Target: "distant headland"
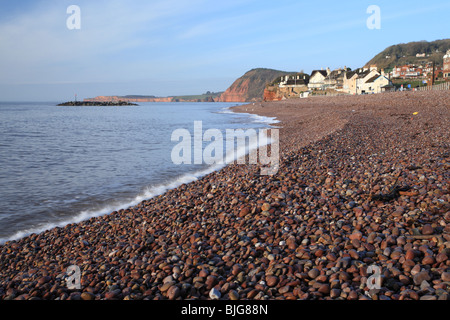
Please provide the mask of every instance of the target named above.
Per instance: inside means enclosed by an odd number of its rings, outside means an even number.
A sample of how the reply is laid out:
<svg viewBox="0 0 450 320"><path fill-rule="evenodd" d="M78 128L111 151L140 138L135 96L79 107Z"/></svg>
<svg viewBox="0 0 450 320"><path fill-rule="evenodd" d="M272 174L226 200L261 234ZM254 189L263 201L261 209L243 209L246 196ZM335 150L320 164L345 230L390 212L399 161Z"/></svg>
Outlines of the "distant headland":
<svg viewBox="0 0 450 320"><path fill-rule="evenodd" d="M56 105L58 106L139 106L136 104L125 101L69 101L71 102L67 102Z"/></svg>

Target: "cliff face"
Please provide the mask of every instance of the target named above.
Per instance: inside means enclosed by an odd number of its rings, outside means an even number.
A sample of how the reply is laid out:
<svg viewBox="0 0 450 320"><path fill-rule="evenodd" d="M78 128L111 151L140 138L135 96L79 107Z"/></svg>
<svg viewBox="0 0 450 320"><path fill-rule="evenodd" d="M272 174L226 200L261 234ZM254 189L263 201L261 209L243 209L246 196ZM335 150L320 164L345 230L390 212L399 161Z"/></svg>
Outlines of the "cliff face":
<svg viewBox="0 0 450 320"><path fill-rule="evenodd" d="M220 102L243 102L247 101L248 97L248 94L250 79L246 79L241 81L237 81L220 96L218 100Z"/></svg>
<svg viewBox="0 0 450 320"><path fill-rule="evenodd" d="M264 88L264 93L263 97L264 101L277 101L282 100L282 96L279 95L277 90L275 89L266 88L265 90Z"/></svg>
<svg viewBox="0 0 450 320"><path fill-rule="evenodd" d="M216 101L221 102L240 102L261 101L264 96L264 90L267 84L271 82L276 78L286 74L288 72L270 69L257 68L259 69L252 69L234 82Z"/></svg>

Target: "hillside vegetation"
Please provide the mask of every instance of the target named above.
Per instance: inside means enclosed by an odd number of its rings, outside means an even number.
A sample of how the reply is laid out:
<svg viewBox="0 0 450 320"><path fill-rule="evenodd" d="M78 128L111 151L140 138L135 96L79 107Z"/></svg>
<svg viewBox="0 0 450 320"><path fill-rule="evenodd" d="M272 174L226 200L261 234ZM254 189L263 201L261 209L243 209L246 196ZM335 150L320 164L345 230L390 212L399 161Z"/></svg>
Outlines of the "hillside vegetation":
<svg viewBox="0 0 450 320"><path fill-rule="evenodd" d="M387 69L395 67L396 65L413 64L421 64L434 61L438 65L442 65L443 61L443 57L448 49L450 49L450 39L443 39L430 42L424 41L412 42L401 44L392 45L381 52L368 62L367 65L372 65L376 64L378 68ZM416 57L416 54L422 54L425 53L426 57Z"/></svg>

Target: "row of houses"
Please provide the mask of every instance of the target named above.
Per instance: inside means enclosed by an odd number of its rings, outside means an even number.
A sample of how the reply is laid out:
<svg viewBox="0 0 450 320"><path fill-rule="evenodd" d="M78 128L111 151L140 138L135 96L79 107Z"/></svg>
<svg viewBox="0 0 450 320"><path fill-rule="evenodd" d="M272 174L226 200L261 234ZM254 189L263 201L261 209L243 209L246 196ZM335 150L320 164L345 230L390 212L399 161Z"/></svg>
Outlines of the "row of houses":
<svg viewBox="0 0 450 320"><path fill-rule="evenodd" d="M352 94L364 94L379 93L393 90L394 86L388 77L383 72L379 72L376 66L369 66L371 67L357 69L353 71L346 69L348 68L334 70L332 71L328 68L325 70L314 70L311 75L308 87L311 90L324 90L331 89L345 93Z"/></svg>
<svg viewBox="0 0 450 320"><path fill-rule="evenodd" d="M408 64L401 66L395 66L390 74L392 78L411 79L421 79L430 78L434 73L434 79L438 79L440 76L444 79L450 79L450 48L446 53L443 58L443 66L435 66L430 62L425 65L420 65Z"/></svg>
<svg viewBox="0 0 450 320"><path fill-rule="evenodd" d="M411 79L418 79L431 77L432 73L434 68L434 75L435 79L439 77L443 72L443 68L439 66L433 68L433 64L428 64L424 66L418 65L420 66L410 64L406 65L400 66L395 66L391 74L392 78Z"/></svg>
<svg viewBox="0 0 450 320"><path fill-rule="evenodd" d="M393 84L386 76L382 70L381 74L375 66L357 69L353 71L345 67L331 71L328 67L326 70L314 70L309 78L304 75L287 75L282 77L276 86L271 85L265 88L264 100L273 100L286 99L290 97L306 96L313 91L334 91L346 94L366 94L377 93L394 90Z"/></svg>
<svg viewBox="0 0 450 320"><path fill-rule="evenodd" d="M378 93L396 90L391 80L393 78L402 78L407 79L423 77L430 77L434 72L435 78L442 72L444 79L450 79L450 50L448 50L444 56L442 68L434 66L430 63L424 66L405 65L394 68L391 73L385 73L384 70L378 70L377 66L373 65L353 70L346 67L333 70L328 69L313 70L309 78L303 74L283 76L278 84L274 86L273 84L266 88L265 95L265 99L277 99L288 98L294 96L304 96L313 91L321 91L332 90L343 93L356 95Z"/></svg>

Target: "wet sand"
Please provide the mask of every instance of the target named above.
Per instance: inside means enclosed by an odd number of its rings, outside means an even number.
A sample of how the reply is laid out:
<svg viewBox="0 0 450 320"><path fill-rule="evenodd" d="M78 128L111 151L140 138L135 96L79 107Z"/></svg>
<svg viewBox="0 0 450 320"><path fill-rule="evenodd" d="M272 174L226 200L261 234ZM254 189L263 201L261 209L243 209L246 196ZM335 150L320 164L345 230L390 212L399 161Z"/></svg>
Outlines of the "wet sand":
<svg viewBox="0 0 450 320"><path fill-rule="evenodd" d="M261 176L257 165L232 165L131 208L62 228L57 228L0 246L0 299L29 299L88 300L101 299L150 300L173 299L276 300L280 299L395 300L448 300L450 277L450 198L449 191L450 92L407 92L360 96L321 97L246 105L234 108L239 112L249 112L280 119L280 168L276 175ZM69 290L66 283L68 266L77 265L81 271L81 289ZM369 284L374 274L367 271L371 265L379 269L380 289L375 289Z"/></svg>

